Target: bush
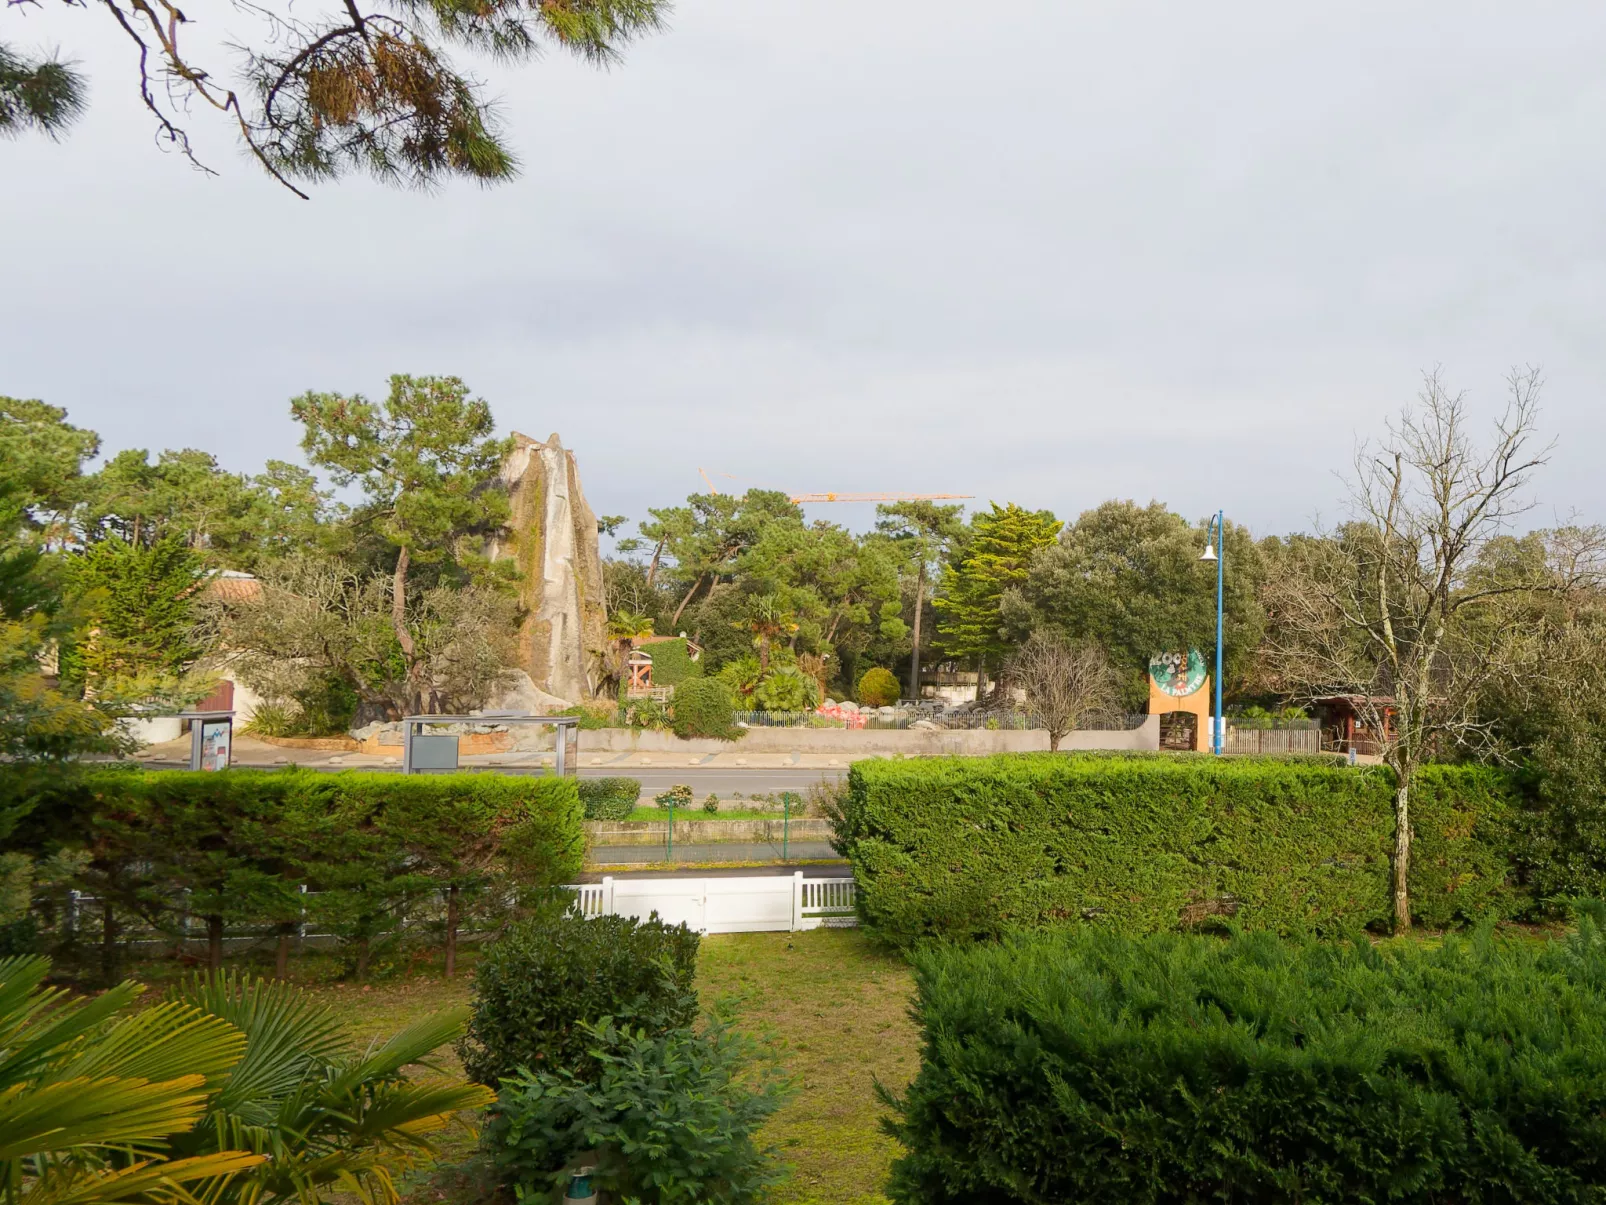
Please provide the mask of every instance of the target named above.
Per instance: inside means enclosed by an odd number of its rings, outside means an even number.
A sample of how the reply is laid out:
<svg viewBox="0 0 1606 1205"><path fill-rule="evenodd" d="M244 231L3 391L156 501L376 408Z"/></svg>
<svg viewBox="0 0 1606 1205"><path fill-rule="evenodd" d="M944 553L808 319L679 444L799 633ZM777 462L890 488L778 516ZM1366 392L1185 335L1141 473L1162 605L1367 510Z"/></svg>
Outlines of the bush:
<svg viewBox="0 0 1606 1205"><path fill-rule="evenodd" d="M700 1034L683 1027L658 1034L609 1023L582 1027L598 1072L593 1081L563 1068L521 1073L505 1082L486 1137L500 1178L514 1189L519 1202L552 1200L568 1179L566 1168L582 1155L597 1168L592 1184L617 1200L635 1200L656 1205L744 1205L766 1199L766 1191L784 1178L773 1148L759 1148L755 1132L783 1101L786 1089L776 1076L752 1071L753 1043L716 1023Z"/></svg>
<svg viewBox="0 0 1606 1205"><path fill-rule="evenodd" d="M878 707L891 705L897 702L901 696L901 687L895 675L888 669L881 667L872 667L859 678L857 693L858 699L862 704Z"/></svg>
<svg viewBox="0 0 1606 1205"><path fill-rule="evenodd" d="M654 1036L691 1023L698 1009L693 984L699 937L685 926L619 916L584 918L568 913L520 923L488 947L476 970L470 1027L458 1049L468 1076L478 1082L493 1086L523 1066L538 1071L563 1069L594 1082L600 1066L588 1053L594 1039L581 1026L608 1017L625 1017Z"/></svg>
<svg viewBox="0 0 1606 1205"><path fill-rule="evenodd" d="M752 693L752 700L762 710L776 712L798 712L813 710L819 703L818 686L815 680L794 666L780 666L771 669L757 684Z"/></svg>
<svg viewBox="0 0 1606 1205"><path fill-rule="evenodd" d="M676 688L670 702L670 714L674 732L681 738L710 738L729 739L734 725L732 702L728 688L718 680L697 678L684 682Z"/></svg>
<svg viewBox="0 0 1606 1205"><path fill-rule="evenodd" d="M654 796L654 801L657 806L664 809L689 807L692 803L694 798L693 788L685 784L677 784Z"/></svg>
<svg viewBox="0 0 1606 1205"><path fill-rule="evenodd" d="M577 785L586 820L625 820L636 809L641 793L641 784L638 780L622 777L608 777L591 779L579 779Z"/></svg>
<svg viewBox="0 0 1606 1205"><path fill-rule="evenodd" d="M1606 1196L1606 1164L1599 1159L1606 1084L1606 938L1592 919L1572 938L1550 942L1498 938L1488 929L1437 945L1291 942L1263 933L1220 939L1166 935L1132 939L1095 931L1041 935L1000 946L929 949L916 954L917 1019L924 1033L921 1067L891 1126L907 1152L895 1165L889 1192L894 1202L1247 1202L1582 1202Z"/></svg>
<svg viewBox="0 0 1606 1205"><path fill-rule="evenodd" d="M854 763L834 841L853 863L861 918L888 938L902 944L930 936L966 938L1082 921L1133 933L1217 923L1225 917L1246 928L1326 932L1388 921L1393 777L1381 767L1347 768L1334 759L1065 755L1030 754L912 761L866 760ZM1411 882L1415 910L1422 923L1436 928L1514 907L1507 877L1510 777L1479 767L1432 767L1422 774L1412 807L1416 840Z"/></svg>
<svg viewBox="0 0 1606 1205"><path fill-rule="evenodd" d="M708 815L717 817L720 807L720 802L717 794L711 792L704 801L703 808Z"/></svg>

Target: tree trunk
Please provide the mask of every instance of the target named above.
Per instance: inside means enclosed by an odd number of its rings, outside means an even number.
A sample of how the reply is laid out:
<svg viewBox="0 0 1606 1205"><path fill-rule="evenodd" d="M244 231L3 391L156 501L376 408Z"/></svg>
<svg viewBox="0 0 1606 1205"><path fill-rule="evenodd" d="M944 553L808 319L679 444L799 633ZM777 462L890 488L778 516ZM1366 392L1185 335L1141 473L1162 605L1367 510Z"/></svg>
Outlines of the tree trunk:
<svg viewBox="0 0 1606 1205"><path fill-rule="evenodd" d="M671 629L676 628L683 612L707 575L703 574L696 579L691 588L683 598L677 608L671 621Z"/></svg>
<svg viewBox="0 0 1606 1205"><path fill-rule="evenodd" d="M925 565L922 561L917 578L917 590L914 608L913 639L909 685L910 700L917 703L920 699L920 648L923 602L925 579Z"/></svg>
<svg viewBox="0 0 1606 1205"><path fill-rule="evenodd" d="M1396 933L1410 932L1411 916L1408 881L1411 850L1411 833L1409 811L1409 781L1402 773L1395 797L1395 843L1393 873L1394 928Z"/></svg>
<svg viewBox="0 0 1606 1205"><path fill-rule="evenodd" d="M392 601L392 617L393 632L404 655L407 667L406 674L411 697L409 701L409 710L416 710L423 705L422 691L418 678L416 663L416 647L405 622L406 590L406 577L410 562L410 552L404 545L399 551L393 578Z"/></svg>
<svg viewBox="0 0 1606 1205"><path fill-rule="evenodd" d="M288 979L288 963L292 937L291 926L287 925L281 925L277 941L275 964L275 979L282 982Z"/></svg>
<svg viewBox="0 0 1606 1205"><path fill-rule="evenodd" d="M355 978L359 983L365 981L368 972L370 960L370 939L366 934L358 938L357 943Z"/></svg>
<svg viewBox="0 0 1606 1205"><path fill-rule="evenodd" d="M1050 742L1050 752L1057 752L1059 748L1060 743L1063 738L1064 732L1051 727L1048 731Z"/></svg>
<svg viewBox="0 0 1606 1205"><path fill-rule="evenodd" d="M100 954L102 978L107 985L115 984L118 968L118 949L117 945L118 929L114 909L104 892L101 897L102 919L101 950Z"/></svg>
<svg viewBox="0 0 1606 1205"><path fill-rule="evenodd" d="M665 545L665 541L661 539L657 543L646 574L645 585L650 589L653 585L660 562L661 554Z"/></svg>
<svg viewBox="0 0 1606 1205"><path fill-rule="evenodd" d="M447 901L445 960L445 977L455 978L460 903L458 885L448 887Z"/></svg>
<svg viewBox="0 0 1606 1205"><path fill-rule="evenodd" d="M981 704L985 693L985 656L978 656L976 675L977 679L976 688L976 703Z"/></svg>
<svg viewBox="0 0 1606 1205"><path fill-rule="evenodd" d="M759 638L759 646L758 650L760 670L761 674L767 673L769 667L770 653L770 636L761 634Z"/></svg>
<svg viewBox="0 0 1606 1205"><path fill-rule="evenodd" d="M222 960L224 925L223 918L220 914L210 914L206 916L208 948L208 968L215 973L221 970Z"/></svg>

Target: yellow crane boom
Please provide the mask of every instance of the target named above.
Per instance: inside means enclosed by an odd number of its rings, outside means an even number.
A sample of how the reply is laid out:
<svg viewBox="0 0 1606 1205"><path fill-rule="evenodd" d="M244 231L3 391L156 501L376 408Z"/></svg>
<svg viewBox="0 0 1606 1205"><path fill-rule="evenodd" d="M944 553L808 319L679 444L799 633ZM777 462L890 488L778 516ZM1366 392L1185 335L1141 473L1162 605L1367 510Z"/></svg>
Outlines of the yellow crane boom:
<svg viewBox="0 0 1606 1205"><path fill-rule="evenodd" d="M795 504L827 502L885 502L923 500L952 500L969 499L975 496L946 493L911 493L901 492L879 493L851 493L826 492L793 495L789 500Z"/></svg>

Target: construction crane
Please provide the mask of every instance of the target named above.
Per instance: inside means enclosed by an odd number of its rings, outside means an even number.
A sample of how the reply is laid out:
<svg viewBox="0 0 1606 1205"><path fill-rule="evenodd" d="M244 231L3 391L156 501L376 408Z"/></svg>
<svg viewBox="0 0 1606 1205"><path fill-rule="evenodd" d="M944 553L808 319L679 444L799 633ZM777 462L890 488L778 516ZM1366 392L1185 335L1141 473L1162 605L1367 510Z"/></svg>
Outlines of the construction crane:
<svg viewBox="0 0 1606 1205"><path fill-rule="evenodd" d="M795 504L829 502L859 503L868 502L891 502L921 500L952 500L971 499L973 495L942 493L908 493L902 492L880 493L848 493L827 492L792 495L789 500Z"/></svg>

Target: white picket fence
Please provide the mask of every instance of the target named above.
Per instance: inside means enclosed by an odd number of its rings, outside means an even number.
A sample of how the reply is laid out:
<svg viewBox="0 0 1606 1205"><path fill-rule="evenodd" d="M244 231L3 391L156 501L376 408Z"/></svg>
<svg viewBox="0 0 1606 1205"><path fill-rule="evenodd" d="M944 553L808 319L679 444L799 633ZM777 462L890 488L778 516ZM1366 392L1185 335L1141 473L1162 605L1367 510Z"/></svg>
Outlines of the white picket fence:
<svg viewBox="0 0 1606 1205"><path fill-rule="evenodd" d="M583 916L622 915L645 919L655 912L661 920L710 934L773 931L793 931L856 925L853 879L809 879L800 871L791 876L635 878L604 878L600 883L574 885L569 888L577 893L575 908Z"/></svg>

